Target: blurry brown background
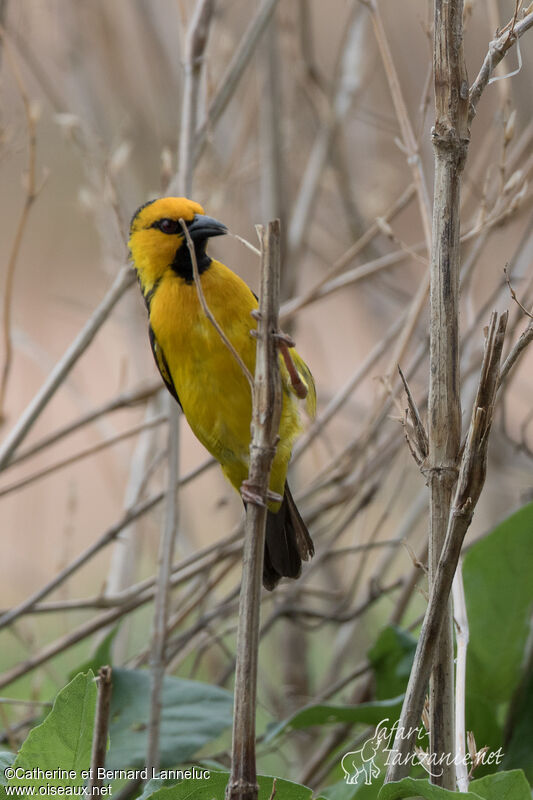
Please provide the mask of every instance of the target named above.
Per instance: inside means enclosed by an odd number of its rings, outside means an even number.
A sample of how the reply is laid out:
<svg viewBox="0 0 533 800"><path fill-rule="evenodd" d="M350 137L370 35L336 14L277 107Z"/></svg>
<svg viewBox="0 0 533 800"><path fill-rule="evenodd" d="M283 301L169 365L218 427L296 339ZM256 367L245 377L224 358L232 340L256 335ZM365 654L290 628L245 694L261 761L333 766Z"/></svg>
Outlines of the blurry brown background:
<svg viewBox="0 0 533 800"><path fill-rule="evenodd" d="M14 350L1 435L6 434L104 295L127 256L126 236L129 219L139 204L162 193L175 168L181 103L184 34L195 4L190 0L14 0L7 5L0 91L0 225L2 290L23 201L28 157L28 131L17 70L38 121L36 127L37 185L48 176L29 214L14 275L11 330ZM274 19L223 115L212 131L195 174L193 195L209 213L255 244L254 225L280 214L286 235L284 270L284 298L302 295L399 198L413 178L400 142L400 130L367 8L344 0L279 0ZM477 363L489 309L511 307L514 338L525 324L503 281L503 266L512 261L513 285L526 306L531 303L531 192L526 182L531 168L533 62L530 36L521 43L522 69L517 76L488 87L479 105L465 177L463 230L475 230L465 247L465 263L478 246L462 302L462 329L468 333L462 367ZM128 484L140 454L137 435L0 497L2 608L21 602L123 515ZM422 226L416 199L411 199L402 212L379 231L346 270L401 250L397 263L300 310L289 326L316 378L320 413L411 303L425 270ZM409 534L411 547L419 552L425 531L423 480L408 451L399 420L406 402L402 395L369 440L350 455L348 468L322 492L302 499L304 513L332 503L332 512L321 510L316 527L318 550L328 546L327 530L342 514L349 486L374 487L373 500L347 524L340 541L344 546ZM146 313L138 290L130 289L31 430L24 447L121 393L157 378L148 342ZM521 428L531 408L532 354L528 354L516 372L495 426L488 482L468 540L484 532L531 495L531 432ZM431 3L421 0L382 0L380 7L407 108L417 136L430 197L432 189L430 50ZM327 466L332 475L337 457L351 440L361 441L390 385L397 386L397 374L390 362L394 341L295 467L292 482L297 495ZM179 556L228 534L241 517L240 500L215 468L181 490ZM211 29L200 100L201 120L258 5L248 0L218 0ZM1 475L0 489L144 421L143 406L110 414ZM467 5L466 55L472 83L496 28L512 17L514 0L474 0ZM113 549L105 549L52 597L59 600L98 594L107 582ZM162 511L160 507L139 521L131 582L154 571ZM258 258L236 240L227 237L212 243L211 251L257 288ZM356 559L338 559L314 582L330 591L357 575ZM182 424L180 470L185 473L205 460L206 453ZM427 316L423 312L401 362L406 368L427 339ZM427 360L421 357L409 380L422 407L427 385ZM21 623L20 634L28 645L42 637L39 616ZM362 473L383 448L396 440L398 447L368 478ZM158 426L145 467L166 445L165 426ZM398 546L394 570L401 574L412 567L409 552ZM165 467L161 463L148 481L152 491L165 486ZM515 107L514 131L506 149L502 147L505 125ZM466 376L464 398L467 418L475 378ZM498 72L514 70L517 55L514 49ZM497 224L483 224L495 209L507 211ZM370 577L379 557L372 551L365 575ZM362 598L369 587L364 580L355 591ZM300 232L296 223L307 206ZM71 616L60 623L68 631Z"/></svg>

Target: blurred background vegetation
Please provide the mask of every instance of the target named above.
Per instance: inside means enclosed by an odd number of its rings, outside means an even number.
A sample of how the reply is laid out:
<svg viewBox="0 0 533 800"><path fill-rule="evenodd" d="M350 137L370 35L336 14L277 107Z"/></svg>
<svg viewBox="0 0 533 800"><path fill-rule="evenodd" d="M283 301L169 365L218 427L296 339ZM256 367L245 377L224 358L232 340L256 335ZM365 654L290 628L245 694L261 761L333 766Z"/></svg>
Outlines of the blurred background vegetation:
<svg viewBox="0 0 533 800"><path fill-rule="evenodd" d="M264 720L279 718L316 698L334 697L353 704L374 696L366 655L384 624L415 624L424 608L424 575L416 559L426 560L427 491L404 438L405 399L396 368L399 361L423 414L427 392L427 304L419 297L429 258L413 178L417 163L407 157L393 100L402 94L417 142L420 168L430 197L432 192L431 3L423 0L381 0L380 11L401 88L393 88L374 35L373 18L366 4L344 0L279 0L221 115L208 117L260 5L244 0L219 0L215 4L199 95L199 123L206 136L194 173L193 197L238 235L256 244L254 226L279 215L284 233L282 320L314 373L318 392L318 428L307 419L290 483L316 542L317 554L298 583L285 583L265 598L259 700ZM0 431L5 437L126 264L128 219L143 201L166 193L175 171L179 137L185 36L195 5L191 0L4 0L0 98L0 221L3 333L13 342ZM145 307L136 287L129 289L34 424L17 454L109 403L118 406L6 468L0 477L1 605L5 610L25 601L124 517L125 510L159 494L166 486L166 404L149 347ZM529 308L533 297L530 175L533 165L533 60L527 34L520 49L520 73L488 87L478 107L464 179L461 325L464 416L468 420L489 310L511 308L509 348L527 322L509 292L502 269L507 264L519 300ZM114 643L116 665L145 665L153 607L149 595L137 610L123 604L126 590L140 598L154 573L165 504L158 502L41 601L41 613L25 614L1 634L0 664L10 696L48 701L109 629L106 608L116 609L122 621ZM217 468L211 465L180 488L176 563L217 544L173 590L168 671L232 688L239 547L232 543L242 516L241 502ZM470 544L532 498L532 365L530 352L521 360L503 394L493 431L487 484L466 542ZM465 1L467 66L472 83L497 28L513 17L514 0ZM229 235L210 244L210 251L257 288L259 258ZM183 422L180 443L180 475L189 477L208 457ZM305 733L284 756L287 777L298 762L300 778L318 745ZM29 709L2 705L0 710L12 744ZM24 214L29 172L33 168L37 196ZM515 69L515 49L497 71L500 76ZM102 618L88 636L82 627ZM48 659L45 648L56 644L57 654ZM15 243L22 218L20 249Z"/></svg>

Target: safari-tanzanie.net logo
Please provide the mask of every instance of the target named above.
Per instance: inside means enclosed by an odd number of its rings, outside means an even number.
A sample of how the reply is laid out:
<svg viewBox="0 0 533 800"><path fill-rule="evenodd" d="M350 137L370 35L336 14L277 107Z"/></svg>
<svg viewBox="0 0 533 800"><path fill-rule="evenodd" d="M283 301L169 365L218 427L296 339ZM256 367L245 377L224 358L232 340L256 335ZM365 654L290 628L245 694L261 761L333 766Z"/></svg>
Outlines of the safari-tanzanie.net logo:
<svg viewBox="0 0 533 800"><path fill-rule="evenodd" d="M389 718L379 721L373 736L365 740L361 747L345 754L342 759L341 763L346 783L351 784L363 783L370 785L389 765L406 764L410 766L419 765L432 777L439 777L443 771L443 766L464 764L472 770L481 764L500 765L504 756L501 748L492 752L486 747L477 753L475 743L463 754L442 754L431 753L422 747L424 743L427 747L428 731L422 726L406 730L400 729L398 721L394 722L391 727L387 727ZM416 735L414 752L403 755L391 747L397 735L402 740ZM473 736L469 743L473 742Z"/></svg>

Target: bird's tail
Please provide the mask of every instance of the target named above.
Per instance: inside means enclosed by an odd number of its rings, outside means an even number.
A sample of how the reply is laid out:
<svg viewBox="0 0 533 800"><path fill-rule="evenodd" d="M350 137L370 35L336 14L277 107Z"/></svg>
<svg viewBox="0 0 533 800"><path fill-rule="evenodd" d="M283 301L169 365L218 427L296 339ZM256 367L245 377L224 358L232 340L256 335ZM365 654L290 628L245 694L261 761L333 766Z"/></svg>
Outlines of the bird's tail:
<svg viewBox="0 0 533 800"><path fill-rule="evenodd" d="M269 511L267 516L263 576L263 584L266 589L273 590L282 577L297 578L301 575L302 560L309 560L314 554L314 546L306 526L301 517L291 494L288 484L285 484L284 497L278 513Z"/></svg>

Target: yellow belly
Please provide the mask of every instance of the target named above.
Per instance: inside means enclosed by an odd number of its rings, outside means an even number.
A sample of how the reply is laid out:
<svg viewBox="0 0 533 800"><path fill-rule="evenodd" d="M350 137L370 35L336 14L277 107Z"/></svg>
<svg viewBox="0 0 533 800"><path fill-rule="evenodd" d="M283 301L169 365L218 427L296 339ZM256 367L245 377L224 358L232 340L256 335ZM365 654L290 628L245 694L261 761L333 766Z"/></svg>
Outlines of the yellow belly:
<svg viewBox="0 0 533 800"><path fill-rule="evenodd" d="M189 285L169 270L152 299L150 321L154 334L167 362L171 377L189 424L199 440L220 463L225 474L238 491L248 474L248 467L252 405L249 385L238 364L201 308L194 283ZM257 325L250 313L257 305L256 299L243 281L220 262L214 261L201 277L204 294L211 311L250 371L254 375L256 342L249 332ZM283 496L287 469L293 442L299 430L299 419L295 399L284 390L279 442L271 474L270 489ZM276 511L278 506L269 504Z"/></svg>

